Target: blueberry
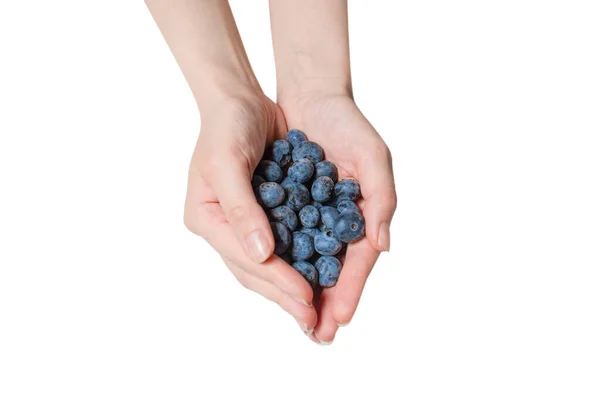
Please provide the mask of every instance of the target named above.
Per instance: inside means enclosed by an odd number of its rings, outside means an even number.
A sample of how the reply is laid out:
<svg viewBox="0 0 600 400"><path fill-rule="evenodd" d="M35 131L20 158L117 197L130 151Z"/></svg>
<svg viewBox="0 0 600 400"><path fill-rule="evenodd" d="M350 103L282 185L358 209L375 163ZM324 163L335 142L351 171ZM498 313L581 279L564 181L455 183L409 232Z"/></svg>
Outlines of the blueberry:
<svg viewBox="0 0 600 400"><path fill-rule="evenodd" d="M342 199L335 197L335 194L333 194L330 200L324 203L325 206L329 206L332 207L337 208L340 201L346 199Z"/></svg>
<svg viewBox="0 0 600 400"><path fill-rule="evenodd" d="M292 239L291 235L289 231L282 223L276 222L270 222L274 237L275 245L274 253L280 256L284 254L290 245Z"/></svg>
<svg viewBox="0 0 600 400"><path fill-rule="evenodd" d="M274 221L279 222L283 224L291 231L295 231L298 225L298 219L295 212L291 209L285 205L281 205L271 210L270 211L271 220Z"/></svg>
<svg viewBox="0 0 600 400"><path fill-rule="evenodd" d="M252 187L254 188L258 188L261 184L266 182L263 177L262 177L258 175L253 175L251 182Z"/></svg>
<svg viewBox="0 0 600 400"><path fill-rule="evenodd" d="M342 248L342 242L337 238L335 236L331 230L329 230L320 233L314 237L314 245L315 251L322 255L327 256L332 256L338 254Z"/></svg>
<svg viewBox="0 0 600 400"><path fill-rule="evenodd" d="M315 166L315 176L318 177L323 176L327 176L332 179L333 182L337 182L338 176L337 168L334 164L329 161L325 161L318 162Z"/></svg>
<svg viewBox="0 0 600 400"><path fill-rule="evenodd" d="M272 144L267 150L266 154L267 158L274 161L282 168L288 166L291 161L292 157L291 155L292 151L292 145L286 140L275 140Z"/></svg>
<svg viewBox="0 0 600 400"><path fill-rule="evenodd" d="M324 156L323 149L317 144L313 142L308 141L302 142L295 146L292 155L293 161L296 161L300 159L306 158L316 164L322 161Z"/></svg>
<svg viewBox="0 0 600 400"><path fill-rule="evenodd" d="M340 214L336 208L328 206L323 206L320 210L321 217L321 221L324 229L333 229L335 224L336 220Z"/></svg>
<svg viewBox="0 0 600 400"><path fill-rule="evenodd" d="M258 175L253 175L251 182L252 187L256 197L259 198L260 198L259 192L259 188L262 183L265 183L265 179Z"/></svg>
<svg viewBox="0 0 600 400"><path fill-rule="evenodd" d="M301 261L309 259L314 253L314 248L313 239L308 235L304 233L300 232L294 232L292 236L291 253L293 261Z"/></svg>
<svg viewBox="0 0 600 400"><path fill-rule="evenodd" d="M319 210L320 210L320 209L323 205L323 204L317 201L313 201L311 204L316 208Z"/></svg>
<svg viewBox="0 0 600 400"><path fill-rule="evenodd" d="M359 185L355 180L351 179L344 179L340 181L335 185L335 196L340 199L346 199L354 201L360 197L360 189Z"/></svg>
<svg viewBox="0 0 600 400"><path fill-rule="evenodd" d="M333 193L335 184L332 179L326 176L321 176L316 179L312 185L311 192L312 196L314 200L322 203L328 201L331 197Z"/></svg>
<svg viewBox="0 0 600 400"><path fill-rule="evenodd" d="M299 183L295 183L288 185L285 190L287 194L285 205L291 208L292 210L297 211L301 210L302 208L310 202L310 194L307 188L303 185Z"/></svg>
<svg viewBox="0 0 600 400"><path fill-rule="evenodd" d="M292 265L293 261L294 262L291 255L289 251L287 251L282 255L280 256L287 264Z"/></svg>
<svg viewBox="0 0 600 400"><path fill-rule="evenodd" d="M278 184L274 182L266 182L261 184L259 188L259 195L261 200L265 207L269 208L273 208L278 206L284 202L285 198L285 192L283 188Z"/></svg>
<svg viewBox="0 0 600 400"><path fill-rule="evenodd" d="M300 159L292 164L288 170L288 177L294 181L300 183L304 183L310 180L313 175L315 169L314 165L310 160L306 159Z"/></svg>
<svg viewBox="0 0 600 400"><path fill-rule="evenodd" d="M318 234L322 232L319 229L315 228L302 227L299 231L308 235L313 238Z"/></svg>
<svg viewBox="0 0 600 400"><path fill-rule="evenodd" d="M293 146L291 147L296 147L299 143L307 141L307 138L305 134L301 131L297 129L291 129L287 134L286 138L288 142Z"/></svg>
<svg viewBox="0 0 600 400"><path fill-rule="evenodd" d="M268 182L280 182L283 177L283 172L279 165L273 161L267 160L263 160L259 162L259 163L255 171L255 174L259 175L264 178Z"/></svg>
<svg viewBox="0 0 600 400"><path fill-rule="evenodd" d="M298 215L301 223L304 227L315 228L318 224L320 219L320 215L319 210L315 207L311 205L305 205L300 211Z"/></svg>
<svg viewBox="0 0 600 400"><path fill-rule="evenodd" d="M354 212L361 213L361 211L359 207L352 201L351 200L343 199L337 204L337 208L340 213L349 212Z"/></svg>
<svg viewBox="0 0 600 400"><path fill-rule="evenodd" d="M291 264L293 268L301 274L310 284L313 288L316 287L319 282L318 273L315 267L310 263L306 261L297 261Z"/></svg>
<svg viewBox="0 0 600 400"><path fill-rule="evenodd" d="M290 187L296 183L288 176L289 177L285 177L281 182L280 185L286 190Z"/></svg>
<svg viewBox="0 0 600 400"><path fill-rule="evenodd" d="M348 243L354 242L362 238L365 233L365 222L364 218L361 214L352 212L344 212L339 215L335 222L333 229L335 236L337 237L342 241Z"/></svg>
<svg viewBox="0 0 600 400"><path fill-rule="evenodd" d="M336 258L332 256L322 256L316 261L315 266L318 271L319 277L319 282L320 286L326 288L335 286L338 280L342 267L340 261Z"/></svg>

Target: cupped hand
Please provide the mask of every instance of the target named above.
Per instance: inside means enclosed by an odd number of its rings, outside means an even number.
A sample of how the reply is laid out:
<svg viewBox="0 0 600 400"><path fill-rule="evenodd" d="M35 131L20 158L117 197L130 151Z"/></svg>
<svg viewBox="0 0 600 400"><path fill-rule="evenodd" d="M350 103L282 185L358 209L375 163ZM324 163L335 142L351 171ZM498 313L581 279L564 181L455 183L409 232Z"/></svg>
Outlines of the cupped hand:
<svg viewBox="0 0 600 400"><path fill-rule="evenodd" d="M380 136L359 110L352 98L345 95L314 95L281 104L288 126L304 131L310 140L316 142L324 148L325 158L337 165L340 178L354 178L360 183L363 198L359 205L362 209L366 223L366 237L359 241L349 245L341 274L335 287L323 290L317 305L318 323L311 337L315 342L328 343L333 341L338 327L350 322L358 305L365 283L380 253L390 249L390 225L396 206L396 196L391 156L388 148Z"/></svg>
<svg viewBox="0 0 600 400"><path fill-rule="evenodd" d="M277 303L296 319L305 333L310 333L317 323L317 313L312 303L313 293L311 288L301 275L280 258L273 255L274 241L267 216L256 200L251 184L252 174L263 154L266 143L286 134L286 124L280 109L264 95L258 94L220 102L210 110L203 112L201 130L190 165L184 220L188 229L201 236L218 251L233 274L243 286Z"/></svg>

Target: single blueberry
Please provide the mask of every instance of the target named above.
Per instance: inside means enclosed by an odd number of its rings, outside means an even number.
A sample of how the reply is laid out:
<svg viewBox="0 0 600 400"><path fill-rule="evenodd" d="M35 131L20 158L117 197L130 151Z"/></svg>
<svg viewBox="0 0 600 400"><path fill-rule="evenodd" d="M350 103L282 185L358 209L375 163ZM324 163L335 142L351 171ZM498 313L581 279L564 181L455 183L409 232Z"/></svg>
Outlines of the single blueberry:
<svg viewBox="0 0 600 400"><path fill-rule="evenodd" d="M306 205L310 202L310 194L307 188L303 185L299 183L294 183L285 188L285 190L287 197L285 201L285 205L289 207L296 212L302 209Z"/></svg>
<svg viewBox="0 0 600 400"><path fill-rule="evenodd" d="M260 199L263 205L268 208L273 208L278 206L284 202L285 198L285 190L278 184L274 182L266 182L261 184L259 188L259 193Z"/></svg>
<svg viewBox="0 0 600 400"><path fill-rule="evenodd" d="M349 212L354 212L361 213L361 211L359 207L352 201L350 200L344 199L338 202L337 208L340 213Z"/></svg>
<svg viewBox="0 0 600 400"><path fill-rule="evenodd" d="M310 263L306 261L297 261L291 264L293 268L301 274L309 283L313 288L317 286L319 282L318 272L314 266Z"/></svg>
<svg viewBox="0 0 600 400"><path fill-rule="evenodd" d="M316 179L312 185L311 192L312 198L316 201L323 203L329 201L333 193L335 184L332 179L326 176L321 176Z"/></svg>
<svg viewBox="0 0 600 400"><path fill-rule="evenodd" d="M275 246L274 253L280 256L284 254L290 245L292 238L290 233L286 226L281 223L277 222L271 222L270 225L274 236Z"/></svg>
<svg viewBox="0 0 600 400"><path fill-rule="evenodd" d="M314 165L310 160L306 159L301 159L296 161L289 167L288 172L288 177L294 181L300 183L304 183L310 180L313 175L315 169Z"/></svg>
<svg viewBox="0 0 600 400"><path fill-rule="evenodd" d="M320 219L320 215L319 210L315 207L311 205L305 205L299 212L298 216L301 223L304 227L315 228L318 224Z"/></svg>
<svg viewBox="0 0 600 400"><path fill-rule="evenodd" d="M282 169L288 166L292 159L292 145L286 140L276 140L269 147L266 152L266 157L271 160L275 161Z"/></svg>
<svg viewBox="0 0 600 400"><path fill-rule="evenodd" d="M362 238L365 233L365 222L364 218L361 214L352 212L344 212L339 215L335 222L333 229L334 234L342 241L348 243L354 242Z"/></svg>
<svg viewBox="0 0 600 400"><path fill-rule="evenodd" d="M298 218L293 210L288 207L283 205L277 207L270 210L270 219L273 221L279 222L283 224L291 231L295 231L298 225Z"/></svg>
<svg viewBox="0 0 600 400"><path fill-rule="evenodd" d="M293 161L296 161L300 159L306 158L316 164L322 161L324 156L323 149L318 144L309 141L305 141L300 143L294 147L292 154Z"/></svg>
<svg viewBox="0 0 600 400"><path fill-rule="evenodd" d="M348 199L352 201L357 200L360 196L360 188L359 183L352 179L344 179L340 181L335 185L335 196L340 199Z"/></svg>
<svg viewBox="0 0 600 400"><path fill-rule="evenodd" d="M315 228L302 227L299 231L308 235L313 238L318 234L322 232L319 229Z"/></svg>
<svg viewBox="0 0 600 400"><path fill-rule="evenodd" d="M320 162L315 165L315 176L318 177L323 176L327 176L332 179L333 182L337 182L338 174L336 166L329 161L325 160Z"/></svg>
<svg viewBox="0 0 600 400"><path fill-rule="evenodd" d="M320 233L314 237L314 245L315 251L322 255L327 256L332 256L338 254L342 248L342 242L337 238L335 236L331 230L329 230Z"/></svg>
<svg viewBox="0 0 600 400"><path fill-rule="evenodd" d="M291 129L287 134L286 138L288 142L293 146L291 147L296 147L299 143L307 141L307 138L305 134L301 131L297 129Z"/></svg>
<svg viewBox="0 0 600 400"><path fill-rule="evenodd" d="M259 163L255 171L255 174L259 175L264 178L268 182L280 182L283 177L283 172L279 165L273 161L267 160L263 160L259 162Z"/></svg>
<svg viewBox="0 0 600 400"><path fill-rule="evenodd" d="M324 206L320 209L321 219L323 229L333 229L336 220L340 214L336 208L328 206Z"/></svg>
<svg viewBox="0 0 600 400"><path fill-rule="evenodd" d="M296 261L301 261L309 259L314 253L314 246L313 239L308 235L304 233L298 231L293 233L292 237L291 250L292 259Z"/></svg>
<svg viewBox="0 0 600 400"><path fill-rule="evenodd" d="M332 256L322 256L316 261L315 266L318 272L319 276L319 282L320 286L326 288L335 286L339 278L340 273L342 268L340 261L336 258Z"/></svg>

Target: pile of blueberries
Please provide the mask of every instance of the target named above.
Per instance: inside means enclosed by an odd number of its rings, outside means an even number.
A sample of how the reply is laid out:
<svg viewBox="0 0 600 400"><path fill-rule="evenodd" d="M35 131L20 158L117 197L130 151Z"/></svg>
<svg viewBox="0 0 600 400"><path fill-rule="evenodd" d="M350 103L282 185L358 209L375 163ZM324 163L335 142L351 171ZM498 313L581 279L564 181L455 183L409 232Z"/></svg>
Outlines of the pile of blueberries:
<svg viewBox="0 0 600 400"><path fill-rule="evenodd" d="M360 188L358 183L351 179L338 180L338 171L334 164L324 159L323 149L317 144L308 140L305 134L299 130L293 129L287 133L286 139L278 140L268 147L252 178L252 185L257 198L269 218L275 241L275 254L281 257L300 273L314 287L332 287L337 283L342 267L340 259L345 252L347 244L361 239L365 234L365 220L355 202L360 196Z"/></svg>

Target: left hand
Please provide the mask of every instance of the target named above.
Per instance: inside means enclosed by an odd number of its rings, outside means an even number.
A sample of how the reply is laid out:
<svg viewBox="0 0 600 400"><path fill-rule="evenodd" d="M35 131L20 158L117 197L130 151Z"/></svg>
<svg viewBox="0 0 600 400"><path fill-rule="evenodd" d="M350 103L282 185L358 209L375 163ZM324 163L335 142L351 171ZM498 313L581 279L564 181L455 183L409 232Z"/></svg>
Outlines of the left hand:
<svg viewBox="0 0 600 400"><path fill-rule="evenodd" d="M384 141L360 111L349 95L313 95L280 104L286 118L289 129L294 128L304 131L310 140L317 143L323 147L326 159L338 166L339 178L355 178L361 186L362 198L359 203L366 221L366 238L349 245L341 275L335 287L323 290L320 300L316 305L318 313L318 322L311 337L314 342L326 344L332 342L339 327L349 323L355 312L368 276L381 252L390 250L390 225L396 206L396 196L390 151Z"/></svg>

